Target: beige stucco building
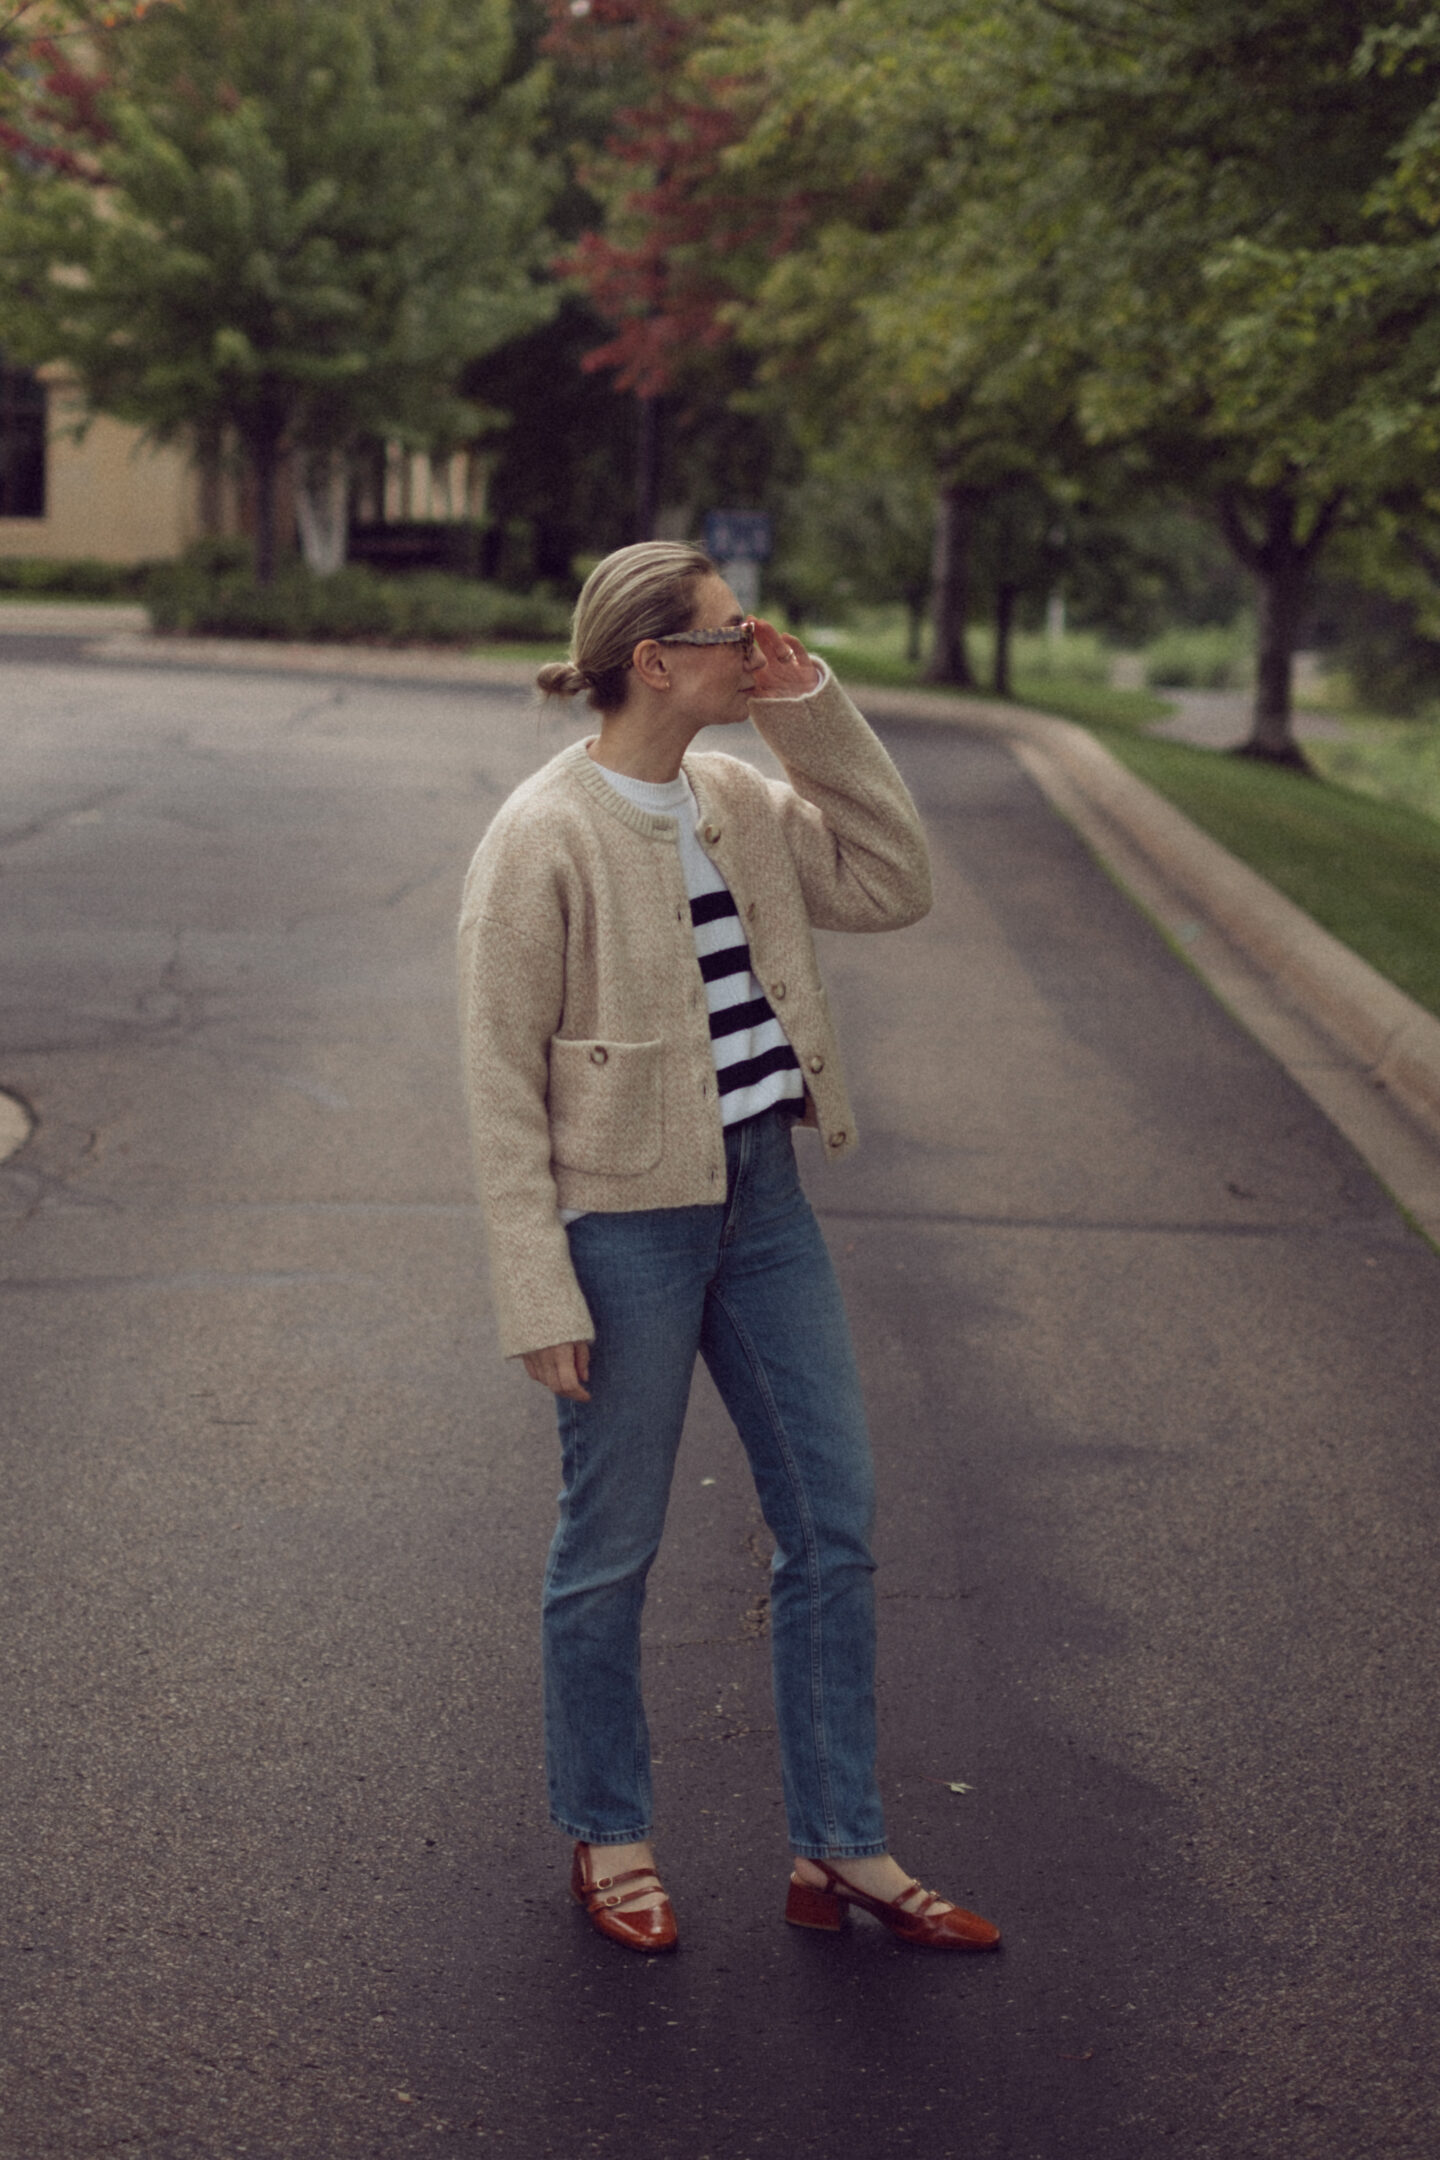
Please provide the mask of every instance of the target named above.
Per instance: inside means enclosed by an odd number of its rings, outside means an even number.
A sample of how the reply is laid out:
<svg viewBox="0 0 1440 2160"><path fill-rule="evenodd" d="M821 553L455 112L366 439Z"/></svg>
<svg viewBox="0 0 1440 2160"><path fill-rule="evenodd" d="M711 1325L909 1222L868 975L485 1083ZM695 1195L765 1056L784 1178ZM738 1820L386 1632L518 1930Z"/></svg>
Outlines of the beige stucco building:
<svg viewBox="0 0 1440 2160"><path fill-rule="evenodd" d="M94 418L78 438L74 430L82 410L72 389L52 377L46 381L43 409L6 415L12 426L36 432L43 423L43 468L38 480L34 469L38 440L23 446L28 456L27 481L0 497L0 558L99 559L120 564L175 557L200 532L198 480L192 461L182 448L145 443L140 431L103 415ZM7 514L16 502L24 505L26 514Z"/></svg>
<svg viewBox="0 0 1440 2160"><path fill-rule="evenodd" d="M0 560L72 561L87 557L121 565L172 559L202 535L235 534L251 529L250 495L232 454L207 480L185 444L159 445L146 440L141 430L104 415L89 417L75 388L58 369L33 372L6 364L0 355ZM483 520L489 461L482 453L435 457L389 442L353 470L350 492L352 514L363 524L458 524ZM277 515L287 545L294 536L294 508L288 469L282 465Z"/></svg>

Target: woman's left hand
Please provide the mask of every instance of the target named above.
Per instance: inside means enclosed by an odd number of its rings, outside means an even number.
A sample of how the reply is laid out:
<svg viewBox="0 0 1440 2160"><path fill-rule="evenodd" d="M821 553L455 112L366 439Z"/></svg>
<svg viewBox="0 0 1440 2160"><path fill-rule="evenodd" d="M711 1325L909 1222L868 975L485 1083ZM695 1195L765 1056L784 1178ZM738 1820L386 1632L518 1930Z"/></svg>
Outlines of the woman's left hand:
<svg viewBox="0 0 1440 2160"><path fill-rule="evenodd" d="M822 678L820 668L799 639L778 632L769 622L755 617L757 653L751 696L759 699L803 696L818 687Z"/></svg>

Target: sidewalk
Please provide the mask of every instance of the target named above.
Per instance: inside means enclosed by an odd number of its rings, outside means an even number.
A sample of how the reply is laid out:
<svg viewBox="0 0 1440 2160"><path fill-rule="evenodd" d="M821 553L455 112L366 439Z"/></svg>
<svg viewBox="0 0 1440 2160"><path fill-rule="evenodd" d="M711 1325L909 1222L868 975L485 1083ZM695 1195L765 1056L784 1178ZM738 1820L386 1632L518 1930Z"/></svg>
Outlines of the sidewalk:
<svg viewBox="0 0 1440 2160"><path fill-rule="evenodd" d="M1426 1236L1440 1245L1440 1023L1122 766L1084 728L1022 707L919 690L872 689L862 693L863 708L874 719L937 724L1002 736L1047 797L1219 998L1332 1120ZM423 650L209 639L167 639L128 627L85 646L87 657L123 663L524 689L534 684L534 661ZM1180 712L1155 732L1220 745L1243 732L1240 693L1177 693ZM1318 716L1301 723L1301 732L1331 732L1336 724ZM79 612L5 609L7 618Z"/></svg>

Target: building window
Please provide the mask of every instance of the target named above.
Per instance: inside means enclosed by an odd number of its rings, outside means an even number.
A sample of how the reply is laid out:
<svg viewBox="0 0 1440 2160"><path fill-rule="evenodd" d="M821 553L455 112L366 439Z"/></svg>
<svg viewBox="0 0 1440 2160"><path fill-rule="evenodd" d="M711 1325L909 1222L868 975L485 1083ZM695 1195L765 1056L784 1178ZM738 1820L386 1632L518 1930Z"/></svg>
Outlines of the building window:
<svg viewBox="0 0 1440 2160"><path fill-rule="evenodd" d="M9 364L0 356L0 517L37 519L45 517L46 449L47 418L45 387L32 372Z"/></svg>

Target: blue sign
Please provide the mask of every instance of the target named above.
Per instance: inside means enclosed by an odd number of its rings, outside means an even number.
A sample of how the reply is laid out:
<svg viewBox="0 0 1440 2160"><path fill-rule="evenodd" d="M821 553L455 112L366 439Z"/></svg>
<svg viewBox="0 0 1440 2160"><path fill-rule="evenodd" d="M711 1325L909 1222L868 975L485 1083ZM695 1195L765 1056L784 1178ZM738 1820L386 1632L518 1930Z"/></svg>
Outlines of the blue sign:
<svg viewBox="0 0 1440 2160"><path fill-rule="evenodd" d="M720 563L767 560L772 548L772 520L767 512L742 510L720 510L707 513L704 520L704 547L711 558Z"/></svg>

